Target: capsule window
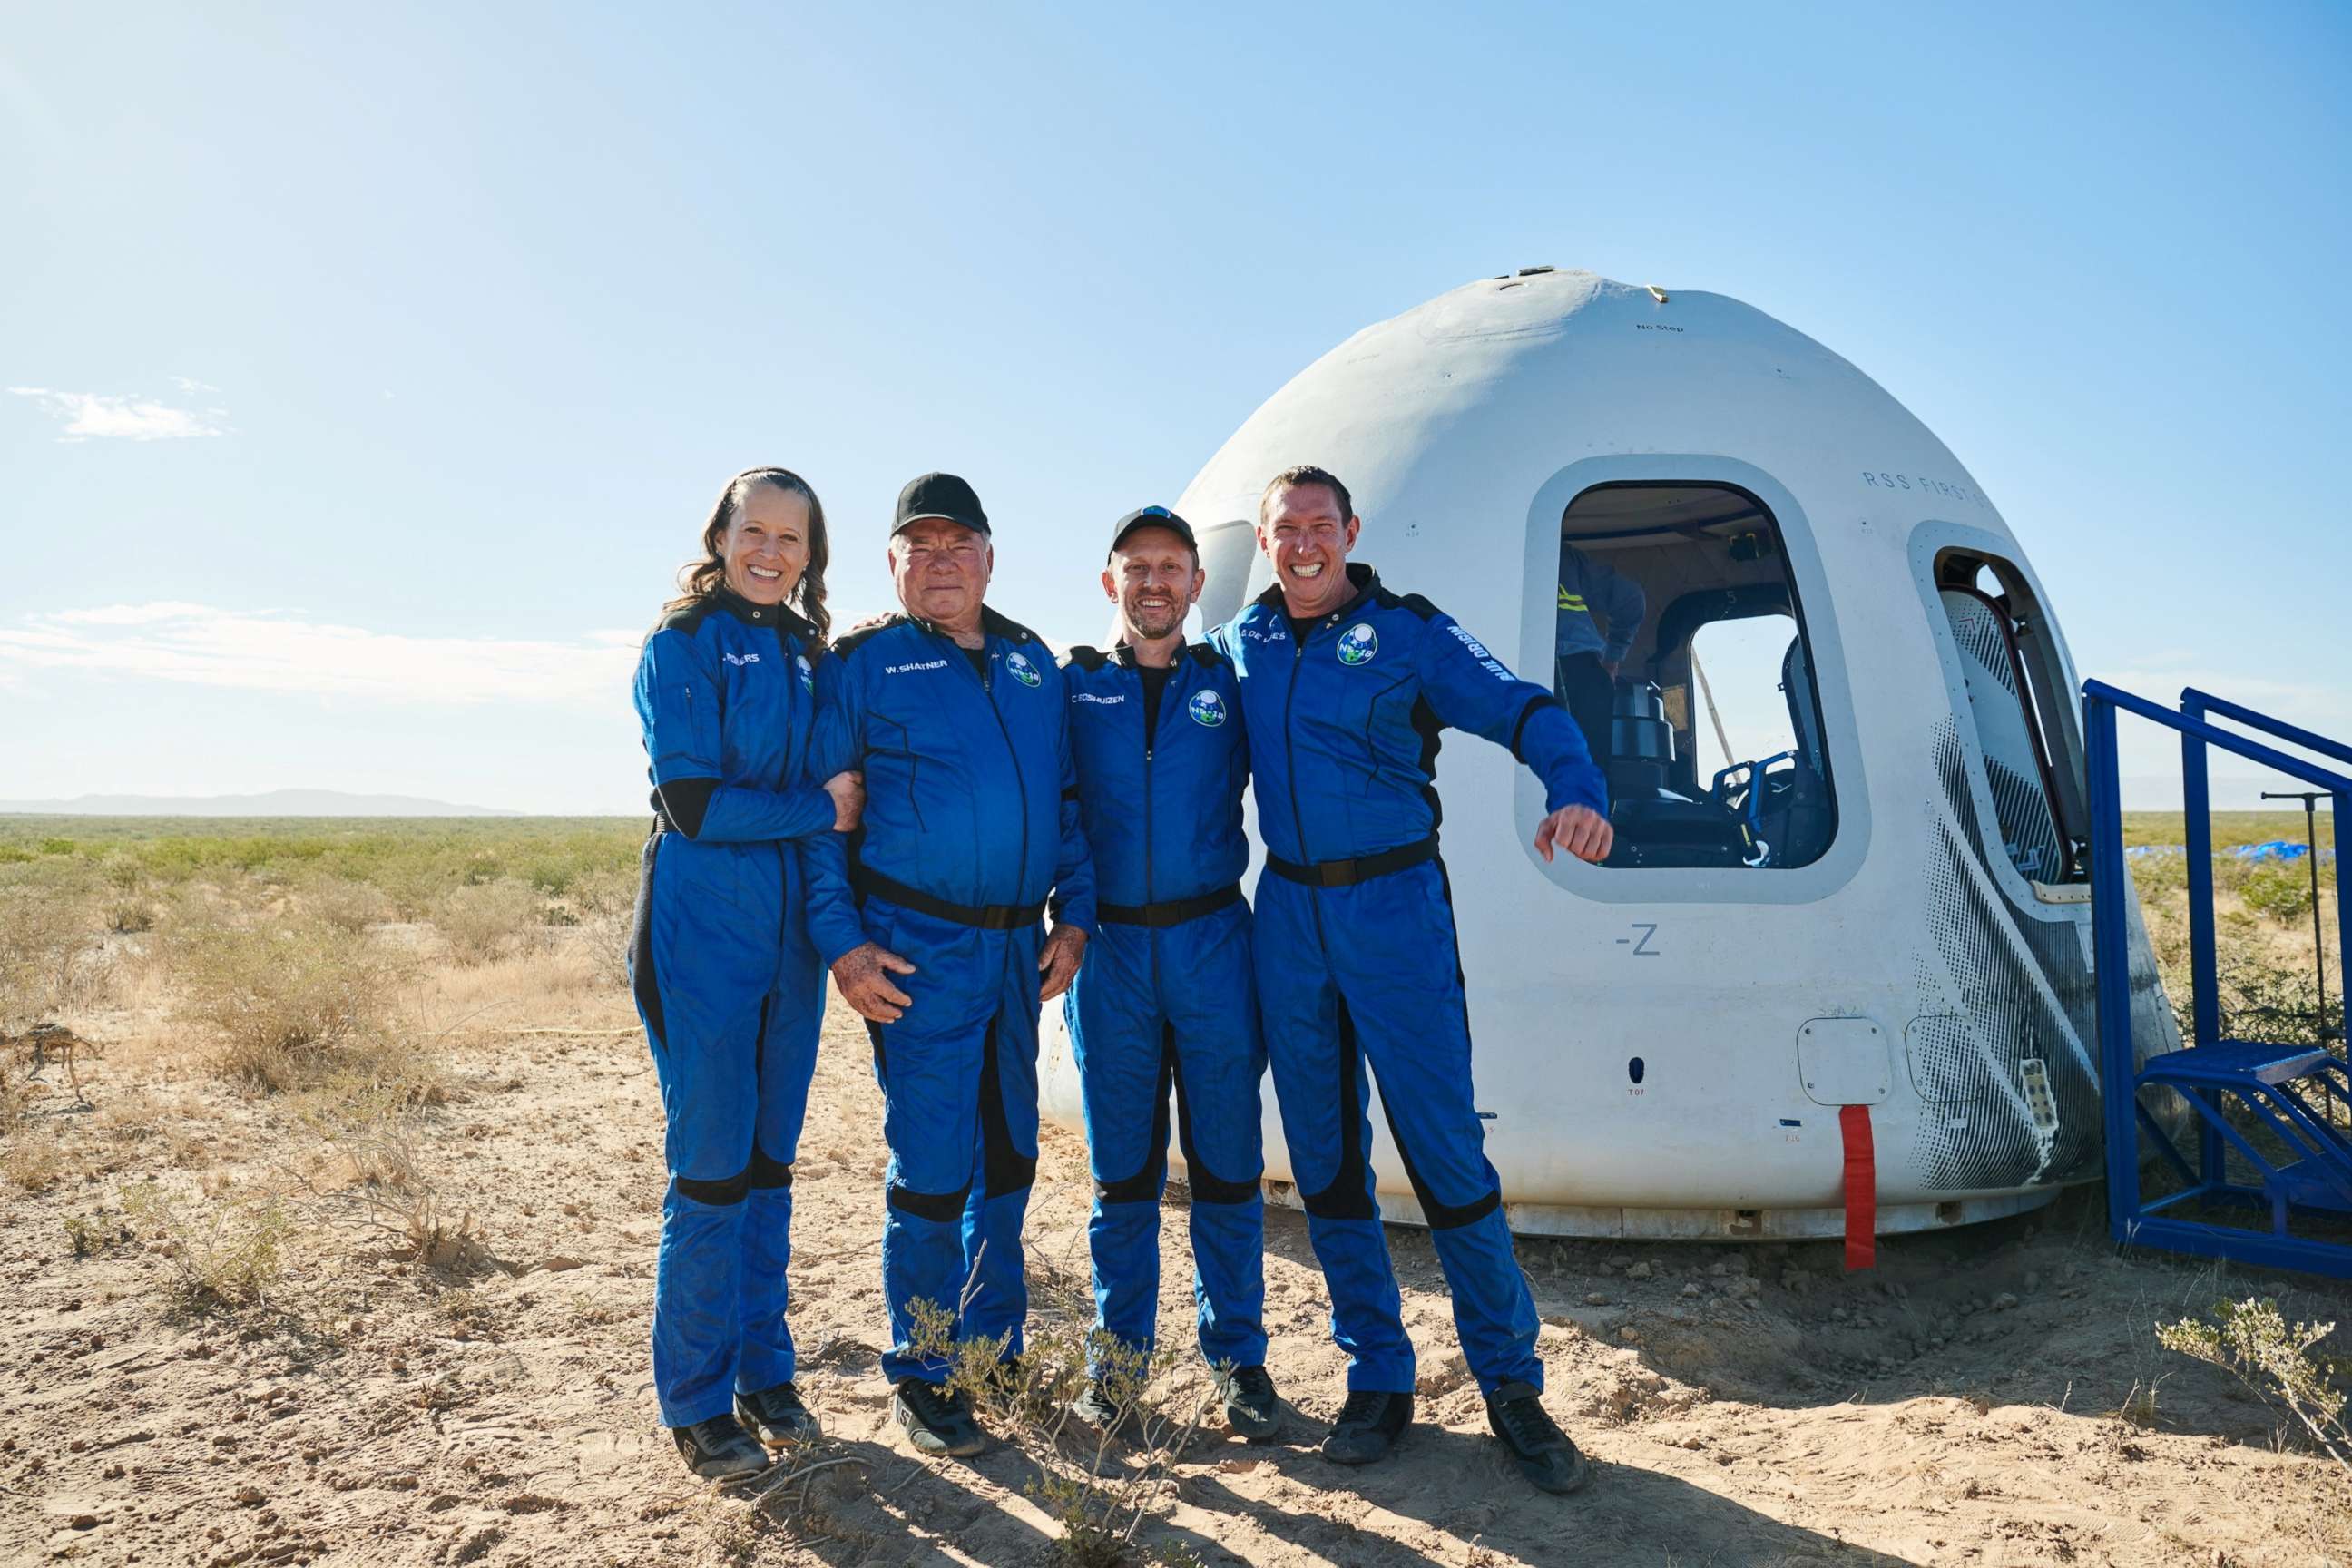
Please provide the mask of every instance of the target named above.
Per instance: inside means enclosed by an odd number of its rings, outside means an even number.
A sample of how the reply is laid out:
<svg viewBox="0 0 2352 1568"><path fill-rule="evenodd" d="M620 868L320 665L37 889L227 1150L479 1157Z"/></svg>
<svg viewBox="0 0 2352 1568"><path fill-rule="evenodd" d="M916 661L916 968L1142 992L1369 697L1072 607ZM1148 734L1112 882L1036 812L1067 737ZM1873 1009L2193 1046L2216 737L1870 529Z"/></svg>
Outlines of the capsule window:
<svg viewBox="0 0 2352 1568"><path fill-rule="evenodd" d="M1614 868L1740 868L1766 871L1808 866L1826 852L1837 830L1836 802L1804 620L1775 520L1758 497L1727 486L1636 483L1597 486L1576 496L1559 518L1559 566L1555 595L1555 690L1575 718L1609 780L1615 847L1606 866Z"/></svg>
<svg viewBox="0 0 2352 1568"><path fill-rule="evenodd" d="M2059 884L2087 879L2087 815L2079 739L2065 694L2073 689L2044 608L2015 563L1973 551L1954 549L1937 554L1933 568L1937 598L1965 701L1956 703L1956 720L1972 744L1965 747L1990 799L2004 850L2013 868L2030 882Z"/></svg>

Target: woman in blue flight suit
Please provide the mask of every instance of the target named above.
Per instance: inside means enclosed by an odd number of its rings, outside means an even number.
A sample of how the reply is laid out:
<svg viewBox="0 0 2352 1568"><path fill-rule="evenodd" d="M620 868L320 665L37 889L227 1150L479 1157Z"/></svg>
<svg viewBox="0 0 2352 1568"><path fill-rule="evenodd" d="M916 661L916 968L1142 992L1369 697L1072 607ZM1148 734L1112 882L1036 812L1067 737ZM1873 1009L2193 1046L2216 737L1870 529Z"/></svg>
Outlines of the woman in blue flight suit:
<svg viewBox="0 0 2352 1568"><path fill-rule="evenodd" d="M668 1173L657 1267L652 1352L657 1400L681 1455L697 1476L725 1479L762 1470L773 1447L815 1438L819 1425L794 1391L793 1349L785 1320L792 1168L814 1069L823 1008L823 971L804 932L802 884L792 839L856 826L863 796L856 774L842 773L820 784L803 776L828 616L824 605L827 542L822 506L804 480L782 468L758 468L729 481L702 531L703 558L680 574L683 590L646 640L634 686L654 788L655 827L646 845L629 962L633 990L650 1042L666 1113Z"/></svg>

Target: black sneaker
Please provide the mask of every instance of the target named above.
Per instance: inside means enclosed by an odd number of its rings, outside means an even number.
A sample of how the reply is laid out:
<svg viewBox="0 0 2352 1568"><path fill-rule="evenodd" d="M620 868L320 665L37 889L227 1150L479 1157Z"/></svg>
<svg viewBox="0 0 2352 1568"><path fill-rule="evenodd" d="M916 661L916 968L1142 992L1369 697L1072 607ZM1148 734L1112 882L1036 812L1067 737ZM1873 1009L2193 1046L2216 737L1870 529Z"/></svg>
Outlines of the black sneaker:
<svg viewBox="0 0 2352 1568"><path fill-rule="evenodd" d="M927 1455L969 1457L982 1452L987 1444L962 1395L919 1379L908 1378L894 1386L893 1413L915 1449Z"/></svg>
<svg viewBox="0 0 2352 1568"><path fill-rule="evenodd" d="M1268 1442L1279 1434L1283 1424L1281 1405L1271 1380L1263 1365L1236 1368L1218 1380L1218 1396L1228 1427L1250 1443Z"/></svg>
<svg viewBox="0 0 2352 1568"><path fill-rule="evenodd" d="M767 1390L748 1394L739 1391L734 1397L734 1417L748 1435L770 1450L818 1441L822 1430L817 1417L803 1405L793 1383L787 1382Z"/></svg>
<svg viewBox="0 0 2352 1568"><path fill-rule="evenodd" d="M670 1430L677 1447L692 1473L704 1479L731 1480L755 1475L766 1469L772 1462L766 1450L746 1434L732 1417L721 1415Z"/></svg>
<svg viewBox="0 0 2352 1568"><path fill-rule="evenodd" d="M1351 1465L1368 1464L1386 1456L1397 1437L1411 1422L1414 1396L1410 1393L1351 1391L1321 1447L1325 1457L1336 1462Z"/></svg>
<svg viewBox="0 0 2352 1568"><path fill-rule="evenodd" d="M1580 1489L1591 1478L1590 1463L1542 1407L1538 1389L1523 1381L1502 1384L1487 1401L1489 1425L1530 1482L1548 1492L1567 1493Z"/></svg>
<svg viewBox="0 0 2352 1568"><path fill-rule="evenodd" d="M1131 1407L1123 1407L1111 1394L1103 1380L1089 1377L1081 1393L1072 1404L1072 1414L1084 1424L1106 1432L1110 1432L1125 1425L1131 1413Z"/></svg>

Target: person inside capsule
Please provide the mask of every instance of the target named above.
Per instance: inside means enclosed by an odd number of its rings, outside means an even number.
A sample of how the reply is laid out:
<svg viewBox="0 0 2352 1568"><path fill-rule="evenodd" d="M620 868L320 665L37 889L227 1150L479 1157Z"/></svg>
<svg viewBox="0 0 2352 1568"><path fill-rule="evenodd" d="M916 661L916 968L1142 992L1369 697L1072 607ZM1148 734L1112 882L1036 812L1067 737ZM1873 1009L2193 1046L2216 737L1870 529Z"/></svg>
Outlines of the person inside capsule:
<svg viewBox="0 0 2352 1568"><path fill-rule="evenodd" d="M1532 841L1547 862L1559 850L1598 863L1611 851L1605 782L1575 724L1549 690L1517 679L1472 634L1423 597L1393 592L1367 566L1348 561L1361 527L1344 483L1323 468L1297 466L1274 477L1261 498L1257 541L1274 568L1275 584L1209 639L1234 666L1266 866L1256 890L1255 963L1265 1037L1293 1173L1332 1301L1332 1335L1348 1357L1348 1395L1322 1448L1334 1462L1360 1465L1383 1458L1412 1418L1416 1366L1370 1169L1369 1068L1379 1079L1391 1131L1446 1277L1463 1350L1487 1404L1490 1427L1533 1484L1551 1491L1574 1490L1590 1474L1583 1458L1542 1406L1537 1312L1515 1255L1475 1097L1464 990L1432 776L1437 729L1456 727L1508 748L1543 781L1547 806Z"/></svg>
<svg viewBox="0 0 2352 1568"><path fill-rule="evenodd" d="M1578 725L1594 759L1605 765L1612 753L1612 720L1615 680L1646 616L1646 597L1640 584L1562 539L1558 569L1555 651L1558 691Z"/></svg>
<svg viewBox="0 0 2352 1568"><path fill-rule="evenodd" d="M794 1389L794 1349L786 1321L793 1167L816 1057L824 1004L823 970L803 930L803 885L793 841L856 827L864 799L859 774L838 770L814 783L805 772L815 705L813 661L823 657L828 546L823 508L805 480L785 468L759 467L735 476L723 489L702 531L702 552L643 646L634 689L651 773L655 823L645 847L629 959L633 994L651 1047L667 1123L665 1197L656 1275L652 1360L657 1403L681 1457L698 1478L726 1479L763 1470L772 1449L817 1438L820 1426Z"/></svg>

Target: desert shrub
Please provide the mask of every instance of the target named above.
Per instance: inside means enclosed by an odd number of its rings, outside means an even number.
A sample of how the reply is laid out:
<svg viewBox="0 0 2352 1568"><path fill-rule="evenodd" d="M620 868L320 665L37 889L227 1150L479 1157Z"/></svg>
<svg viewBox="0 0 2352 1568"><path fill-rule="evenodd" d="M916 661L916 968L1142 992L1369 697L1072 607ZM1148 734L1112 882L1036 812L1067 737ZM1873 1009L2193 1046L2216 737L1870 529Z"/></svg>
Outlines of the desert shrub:
<svg viewBox="0 0 2352 1568"><path fill-rule="evenodd" d="M2210 1321L2189 1319L2156 1327L2158 1341L2167 1348L2227 1370L2270 1405L2284 1410L2313 1442L2341 1468L2352 1473L2352 1432L2344 1420L2347 1396L2338 1384L2344 1369L2336 1361L2313 1352L2335 1331L2335 1323L2288 1322L2274 1300L2249 1298L2215 1305Z"/></svg>
<svg viewBox="0 0 2352 1568"><path fill-rule="evenodd" d="M340 930L356 932L392 920L395 912L394 900L381 888L346 877L330 875L314 879L302 889L301 901L317 918Z"/></svg>
<svg viewBox="0 0 2352 1568"><path fill-rule="evenodd" d="M2322 1008L2315 973L2305 963L2290 966L2273 961L2240 957L2219 964L2216 980L2223 1033L2227 1037L2291 1044L2328 1045L2341 1038L2340 996L2332 988L2327 1007ZM2187 1008L2189 993L2184 984L2182 1008Z"/></svg>
<svg viewBox="0 0 2352 1568"><path fill-rule="evenodd" d="M2306 919L2313 905L2309 871L2301 862L2273 862L2259 865L2242 881L2237 890L2248 908L2282 923Z"/></svg>
<svg viewBox="0 0 2352 1568"><path fill-rule="evenodd" d="M2160 848L2147 854L2126 857L2126 863L2130 880L2144 900L2186 890L2188 877L2188 858L2179 849Z"/></svg>
<svg viewBox="0 0 2352 1568"><path fill-rule="evenodd" d="M452 1202L429 1176L419 1111L412 1102L380 1095L357 1097L336 1109L340 1114L308 1118L320 1143L305 1168L297 1171L302 1211L318 1225L369 1237L385 1245L391 1257L441 1274L463 1277L502 1267L489 1251L484 1229L470 1207Z"/></svg>
<svg viewBox="0 0 2352 1568"><path fill-rule="evenodd" d="M103 952L102 917L88 900L39 886L16 886L0 890L0 1031L11 1032L92 1003L102 989L107 966Z"/></svg>
<svg viewBox="0 0 2352 1568"><path fill-rule="evenodd" d="M390 1044L390 1006L403 965L367 936L315 921L242 926L190 923L169 931L163 953L177 994L173 1016L210 1037L218 1071L259 1090L275 1091L296 1088L379 1058Z"/></svg>
<svg viewBox="0 0 2352 1568"><path fill-rule="evenodd" d="M104 918L106 930L116 934L137 934L152 931L162 916L157 905L148 899L133 895L118 899L107 905Z"/></svg>
<svg viewBox="0 0 2352 1568"><path fill-rule="evenodd" d="M1136 1536L1172 1474L1172 1465L1199 1430L1211 1399L1201 1394L1178 1412L1146 1398L1153 1377L1175 1365L1176 1352L1165 1346L1154 1356L1087 1329L1092 1304L1046 1268L1033 1281L1034 1316L1019 1362L1003 1361L1010 1339L956 1338L952 1313L929 1301L915 1302L914 1352L947 1361L949 1388L964 1393L999 1426L1005 1440L1033 1458L1040 1472L1026 1490L1060 1527L1048 1560L1067 1568L1113 1568L1129 1561ZM1108 1426L1095 1430L1074 1421L1072 1403L1092 1372L1118 1413Z"/></svg>
<svg viewBox="0 0 2352 1568"><path fill-rule="evenodd" d="M266 1300L286 1272L285 1247L292 1223L281 1202L270 1196L214 1203L173 1196L152 1179L134 1185L124 1194L123 1213L132 1232L155 1245L171 1262L174 1273L173 1294L177 1305L191 1313L252 1305Z"/></svg>
<svg viewBox="0 0 2352 1568"><path fill-rule="evenodd" d="M544 919L542 900L530 886L519 882L499 880L457 888L443 898L432 919L455 961L468 965L489 963L514 951L537 935Z"/></svg>
<svg viewBox="0 0 2352 1568"><path fill-rule="evenodd" d="M633 867L604 867L575 877L564 898L564 907L571 916L597 981L614 990L628 986L628 947L633 927L637 876Z"/></svg>

